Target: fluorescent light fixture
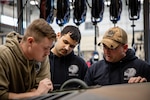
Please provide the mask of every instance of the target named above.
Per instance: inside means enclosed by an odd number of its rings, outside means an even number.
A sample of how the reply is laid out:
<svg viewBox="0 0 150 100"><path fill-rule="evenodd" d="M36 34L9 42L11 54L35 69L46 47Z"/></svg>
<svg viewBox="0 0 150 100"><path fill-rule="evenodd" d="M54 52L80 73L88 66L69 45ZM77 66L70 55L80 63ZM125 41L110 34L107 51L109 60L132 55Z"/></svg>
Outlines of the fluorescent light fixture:
<svg viewBox="0 0 150 100"><path fill-rule="evenodd" d="M18 27L18 22L17 18L9 17L11 16L1 15L1 23L12 26ZM23 21L23 28L26 28L26 23L27 22Z"/></svg>
<svg viewBox="0 0 150 100"><path fill-rule="evenodd" d="M110 5L110 1L105 1L104 4L109 6Z"/></svg>
<svg viewBox="0 0 150 100"><path fill-rule="evenodd" d="M143 4L144 0L141 0L141 4Z"/></svg>
<svg viewBox="0 0 150 100"><path fill-rule="evenodd" d="M1 15L1 23L12 26L17 26L17 19L4 15Z"/></svg>
<svg viewBox="0 0 150 100"><path fill-rule="evenodd" d="M38 5L38 2L35 0L30 0L30 4L33 5Z"/></svg>

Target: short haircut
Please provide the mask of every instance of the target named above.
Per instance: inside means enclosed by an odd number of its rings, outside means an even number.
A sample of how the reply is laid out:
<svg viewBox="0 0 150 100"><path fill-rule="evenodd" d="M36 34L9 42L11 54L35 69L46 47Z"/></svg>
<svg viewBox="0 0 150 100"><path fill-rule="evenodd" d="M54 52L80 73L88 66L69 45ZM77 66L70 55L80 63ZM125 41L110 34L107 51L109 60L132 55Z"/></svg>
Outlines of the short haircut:
<svg viewBox="0 0 150 100"><path fill-rule="evenodd" d="M49 39L51 39L55 40L56 39L56 35L54 30L53 29L44 19L40 18L35 20L27 27L27 28L24 35L23 39L24 41L29 37L31 36L34 37L35 41L38 42L43 38L46 37Z"/></svg>
<svg viewBox="0 0 150 100"><path fill-rule="evenodd" d="M71 38L79 43L80 43L81 38L81 34L79 28L78 27L71 25L67 25L69 26L64 27L62 31L61 30L61 34L62 36L66 34L71 33L70 36Z"/></svg>

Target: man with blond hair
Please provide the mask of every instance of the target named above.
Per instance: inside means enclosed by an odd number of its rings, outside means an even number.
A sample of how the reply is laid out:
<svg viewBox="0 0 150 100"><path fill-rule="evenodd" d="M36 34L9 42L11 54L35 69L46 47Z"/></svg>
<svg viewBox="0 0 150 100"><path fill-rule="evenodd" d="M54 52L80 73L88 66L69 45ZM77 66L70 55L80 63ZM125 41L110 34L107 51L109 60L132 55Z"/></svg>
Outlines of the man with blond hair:
<svg viewBox="0 0 150 100"><path fill-rule="evenodd" d="M14 32L10 32L6 37L6 42L5 44L0 46L0 98L1 100L12 99L22 99L34 96L37 96L48 93L48 91L52 91L53 87L52 83L50 79L50 74L49 70L50 70L48 55L50 54L50 49L53 43L54 40L55 42L56 35L54 31L50 25L43 19L36 19L28 26L23 37L21 37L18 33Z"/></svg>

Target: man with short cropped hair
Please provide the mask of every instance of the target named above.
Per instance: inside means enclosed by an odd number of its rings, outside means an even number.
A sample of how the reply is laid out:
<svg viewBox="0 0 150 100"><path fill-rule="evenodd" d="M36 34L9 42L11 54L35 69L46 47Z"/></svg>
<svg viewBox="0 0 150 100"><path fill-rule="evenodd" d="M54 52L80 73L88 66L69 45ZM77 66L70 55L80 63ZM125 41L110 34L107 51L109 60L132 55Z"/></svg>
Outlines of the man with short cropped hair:
<svg viewBox="0 0 150 100"><path fill-rule="evenodd" d="M19 34L15 32L10 32L6 37L6 42L4 45L0 45L0 100L16 99L20 100L31 97L36 96L42 95L48 93L48 91L52 91L53 89L53 85L50 79L50 71L49 73L50 68L48 56L50 53L50 49L52 46L56 38L56 35L54 31L50 25L43 19L36 19L28 26L23 37Z"/></svg>

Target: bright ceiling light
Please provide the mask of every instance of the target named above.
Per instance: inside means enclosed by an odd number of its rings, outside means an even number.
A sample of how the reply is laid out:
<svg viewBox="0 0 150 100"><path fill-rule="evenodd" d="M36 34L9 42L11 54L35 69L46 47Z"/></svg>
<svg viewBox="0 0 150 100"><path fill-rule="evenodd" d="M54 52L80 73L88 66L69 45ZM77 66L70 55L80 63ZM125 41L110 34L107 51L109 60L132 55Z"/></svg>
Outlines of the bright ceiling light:
<svg viewBox="0 0 150 100"><path fill-rule="evenodd" d="M33 5L38 5L38 2L35 0L30 0L30 4Z"/></svg>

